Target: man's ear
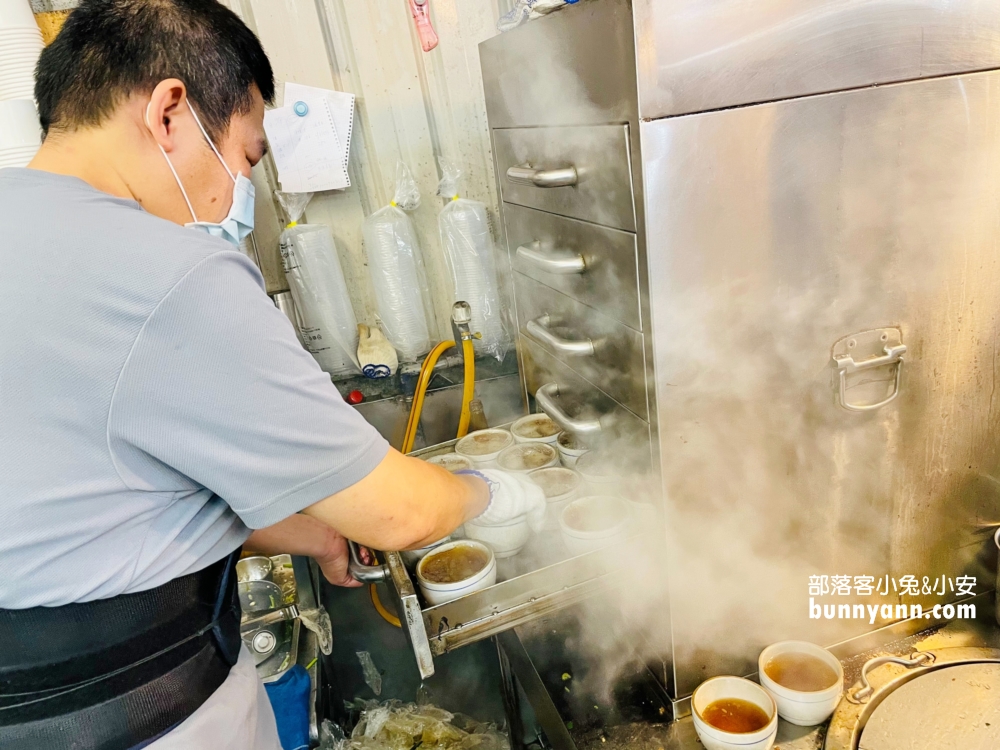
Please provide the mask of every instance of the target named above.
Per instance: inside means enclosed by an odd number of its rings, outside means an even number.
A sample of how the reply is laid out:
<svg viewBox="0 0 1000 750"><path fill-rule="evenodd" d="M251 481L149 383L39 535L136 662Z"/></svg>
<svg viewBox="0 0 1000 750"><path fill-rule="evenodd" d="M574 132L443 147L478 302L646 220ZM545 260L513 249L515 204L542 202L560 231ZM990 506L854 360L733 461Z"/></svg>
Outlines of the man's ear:
<svg viewBox="0 0 1000 750"><path fill-rule="evenodd" d="M154 87L144 113L145 124L155 141L168 153L176 149L176 117L187 113L187 95L185 83L178 79L173 78L163 80Z"/></svg>

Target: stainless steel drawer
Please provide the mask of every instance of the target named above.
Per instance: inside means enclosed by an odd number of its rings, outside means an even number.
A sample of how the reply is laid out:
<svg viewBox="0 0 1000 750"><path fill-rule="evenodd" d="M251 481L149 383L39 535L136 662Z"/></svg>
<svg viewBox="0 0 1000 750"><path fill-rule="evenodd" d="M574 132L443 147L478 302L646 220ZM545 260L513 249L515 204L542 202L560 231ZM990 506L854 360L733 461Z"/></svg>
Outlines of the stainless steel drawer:
<svg viewBox="0 0 1000 750"><path fill-rule="evenodd" d="M643 334L520 273L514 273L514 287L521 335L532 340L617 401L642 418L648 420L646 393L646 373L643 346Z"/></svg>
<svg viewBox="0 0 1000 750"><path fill-rule="evenodd" d="M506 203L503 207L505 227L514 269L604 313L637 330L642 330L639 299L636 240L633 234Z"/></svg>
<svg viewBox="0 0 1000 750"><path fill-rule="evenodd" d="M554 213L631 231L636 229L629 152L629 130L627 125L501 129L493 130L495 156L503 201L536 208Z"/></svg>
<svg viewBox="0 0 1000 750"><path fill-rule="evenodd" d="M632 470L641 474L648 473L651 464L649 424L632 413L528 338L521 336L519 342L527 391L535 397L537 406L565 429L580 434L587 443L594 446L605 444L624 443L630 447L630 459L636 463Z"/></svg>

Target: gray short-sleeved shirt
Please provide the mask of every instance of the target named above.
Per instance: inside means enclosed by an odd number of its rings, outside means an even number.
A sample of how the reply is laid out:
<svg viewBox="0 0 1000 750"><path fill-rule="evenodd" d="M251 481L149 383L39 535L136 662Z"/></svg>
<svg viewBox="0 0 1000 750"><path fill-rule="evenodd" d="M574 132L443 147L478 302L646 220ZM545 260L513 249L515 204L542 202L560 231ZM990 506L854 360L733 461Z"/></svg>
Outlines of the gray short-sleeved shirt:
<svg viewBox="0 0 1000 750"><path fill-rule="evenodd" d="M24 169L0 169L0 451L0 568L10 572L0 587L0 609L85 601L150 588L209 565L242 544L251 529L270 525L362 479L384 458L388 445L343 399L309 354L302 349L287 318L271 303L255 265L223 241L150 215L132 201L114 198L75 178Z"/></svg>

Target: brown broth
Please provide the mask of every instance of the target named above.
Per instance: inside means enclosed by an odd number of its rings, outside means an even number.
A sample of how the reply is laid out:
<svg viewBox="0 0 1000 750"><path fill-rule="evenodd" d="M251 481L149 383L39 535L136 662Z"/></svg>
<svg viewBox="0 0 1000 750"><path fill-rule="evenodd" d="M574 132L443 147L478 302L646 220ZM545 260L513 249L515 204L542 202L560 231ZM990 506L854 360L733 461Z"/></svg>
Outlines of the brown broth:
<svg viewBox="0 0 1000 750"><path fill-rule="evenodd" d="M837 681L837 675L834 669L818 657L803 653L789 652L774 657L768 661L764 668L767 676L778 684L791 690L803 692L817 692L832 687Z"/></svg>
<svg viewBox="0 0 1000 750"><path fill-rule="evenodd" d="M489 559L486 552L470 545L463 544L438 552L431 552L425 558L420 568L420 573L425 580L432 583L455 583L463 581L477 574L487 566Z"/></svg>
<svg viewBox="0 0 1000 750"><path fill-rule="evenodd" d="M722 731L738 734L754 732L766 727L770 720L768 714L754 703L740 699L720 699L709 704L701 713L701 717L705 722Z"/></svg>
<svg viewBox="0 0 1000 750"><path fill-rule="evenodd" d="M549 418L538 417L518 426L516 431L521 438L540 439L550 437L560 432L560 428Z"/></svg>

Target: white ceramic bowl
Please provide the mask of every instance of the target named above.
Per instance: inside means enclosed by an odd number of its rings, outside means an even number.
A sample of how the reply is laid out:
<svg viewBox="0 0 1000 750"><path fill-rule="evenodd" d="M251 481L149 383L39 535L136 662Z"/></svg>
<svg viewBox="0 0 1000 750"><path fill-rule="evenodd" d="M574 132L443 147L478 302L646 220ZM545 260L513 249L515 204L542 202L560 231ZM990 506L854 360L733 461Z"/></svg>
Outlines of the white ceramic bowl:
<svg viewBox="0 0 1000 750"><path fill-rule="evenodd" d="M450 541L452 537L449 535L438 541L424 547L413 550L400 551L400 555L405 565L414 566L425 556L434 549Z"/></svg>
<svg viewBox="0 0 1000 750"><path fill-rule="evenodd" d="M784 641L769 646L762 651L758 660L758 673L761 684L773 698L777 706L778 713L782 719L799 726L812 726L820 724L830 717L840 702L843 690L844 674L841 662L827 650L813 643L802 641ZM786 653L799 653L816 657L832 668L837 676L836 682L828 688L811 692L794 690L777 683L767 675L765 668L773 658Z"/></svg>
<svg viewBox="0 0 1000 750"><path fill-rule="evenodd" d="M571 501L562 511L559 521L559 527L568 551L575 556L625 542L628 537L630 521L630 510L627 502L612 496L588 496ZM597 530L583 530L571 524L575 515L588 512L597 512L616 519L613 524Z"/></svg>
<svg viewBox="0 0 1000 750"><path fill-rule="evenodd" d="M451 472L475 468L473 462L470 458L454 453L447 453L426 458L426 462L436 465L441 466Z"/></svg>
<svg viewBox="0 0 1000 750"><path fill-rule="evenodd" d="M442 545L433 552L442 552L457 546L468 545L476 547L486 552L488 556L488 563L484 568L471 577L462 581L451 583L438 583L427 581L422 574L422 569L427 560L434 556L429 554L420 560L416 568L416 574L421 591L429 604L436 605L451 601L467 594L492 586L496 582L497 568L494 554L488 546L472 540L459 540Z"/></svg>
<svg viewBox="0 0 1000 750"><path fill-rule="evenodd" d="M582 481L578 473L571 469L560 466L554 466L533 471L528 475L531 480L542 487L546 500L546 514L544 529L554 531L559 529L559 519L563 510L578 496Z"/></svg>
<svg viewBox="0 0 1000 750"><path fill-rule="evenodd" d="M490 547L498 559L505 559L516 555L523 549L530 537L532 532L525 516L520 516L505 524L488 526L475 524L473 520L465 523L464 530L466 537L483 543Z"/></svg>
<svg viewBox="0 0 1000 750"><path fill-rule="evenodd" d="M475 468L496 468L498 457L503 450L513 445L513 436L506 430L494 428L476 431L464 437L456 443L455 452L469 459L475 464Z"/></svg>
<svg viewBox="0 0 1000 750"><path fill-rule="evenodd" d="M0 149L20 149L33 147L37 150L41 142L41 133L39 121L34 102L30 99L11 99L4 101L0 101Z"/></svg>
<svg viewBox="0 0 1000 750"><path fill-rule="evenodd" d="M535 442L533 443L521 443L513 445L503 450L497 458L497 464L500 469L515 473L526 473L559 464L559 455L557 451L551 444Z"/></svg>
<svg viewBox="0 0 1000 750"><path fill-rule="evenodd" d="M575 467L585 482L598 494L618 494L622 484L622 477L616 472L614 462L610 455L602 451L590 451L579 458Z"/></svg>
<svg viewBox="0 0 1000 750"><path fill-rule="evenodd" d="M511 432L516 443L544 443L555 444L560 432L559 428L545 413L538 413L528 415L517 420L511 425Z"/></svg>
<svg viewBox="0 0 1000 750"><path fill-rule="evenodd" d="M693 721L699 738L707 750L769 750L774 746L778 725L778 713L773 699L761 686L747 679L733 676L722 676L709 679L699 685L692 696L691 703ZM756 732L740 733L725 732L705 722L701 714L711 703L724 699L740 699L753 703L762 709L769 717L769 723Z"/></svg>
<svg viewBox="0 0 1000 750"><path fill-rule="evenodd" d="M561 432L558 436L555 444L560 456L563 466L570 468L575 468L579 458L588 453L590 449L583 446L581 442L571 433Z"/></svg>

